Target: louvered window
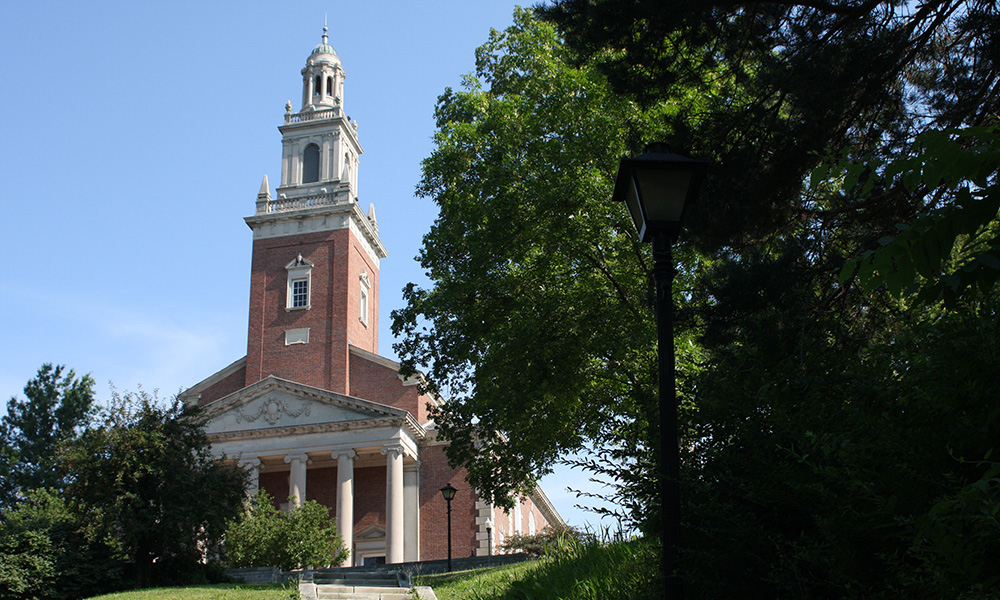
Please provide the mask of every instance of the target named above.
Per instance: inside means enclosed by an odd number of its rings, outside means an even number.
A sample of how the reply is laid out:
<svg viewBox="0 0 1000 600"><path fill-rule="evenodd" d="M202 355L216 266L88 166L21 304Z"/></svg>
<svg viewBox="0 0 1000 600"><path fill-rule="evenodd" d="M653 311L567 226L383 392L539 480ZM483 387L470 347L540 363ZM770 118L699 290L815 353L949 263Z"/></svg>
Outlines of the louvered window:
<svg viewBox="0 0 1000 600"><path fill-rule="evenodd" d="M306 146L303 155L303 183L319 182L319 167L320 163L319 154L319 147L315 144L310 144Z"/></svg>

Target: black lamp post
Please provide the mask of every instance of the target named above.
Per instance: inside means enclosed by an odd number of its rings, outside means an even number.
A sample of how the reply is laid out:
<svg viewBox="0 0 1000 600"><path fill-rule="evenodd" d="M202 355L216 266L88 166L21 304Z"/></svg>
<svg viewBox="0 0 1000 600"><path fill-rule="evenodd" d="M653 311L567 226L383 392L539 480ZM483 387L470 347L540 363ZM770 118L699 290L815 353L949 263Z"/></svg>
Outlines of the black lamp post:
<svg viewBox="0 0 1000 600"><path fill-rule="evenodd" d="M492 519L488 519L486 523L487 545L487 556L492 556L492 528L493 524Z"/></svg>
<svg viewBox="0 0 1000 600"><path fill-rule="evenodd" d="M447 540L448 556L447 569L450 573L452 569L452 555L451 532L451 502L456 495L457 489L451 486L449 482L446 486L440 489L443 496L447 503Z"/></svg>
<svg viewBox="0 0 1000 600"><path fill-rule="evenodd" d="M666 599L679 599L677 567L680 522L679 481L679 460L673 331L672 283L675 273L672 258L672 246L681 230L681 221L686 205L695 200L709 163L670 152L666 144L649 145L641 156L621 159L612 200L625 202L642 242L652 242L653 248L658 344L660 455L659 473L662 514L662 566Z"/></svg>

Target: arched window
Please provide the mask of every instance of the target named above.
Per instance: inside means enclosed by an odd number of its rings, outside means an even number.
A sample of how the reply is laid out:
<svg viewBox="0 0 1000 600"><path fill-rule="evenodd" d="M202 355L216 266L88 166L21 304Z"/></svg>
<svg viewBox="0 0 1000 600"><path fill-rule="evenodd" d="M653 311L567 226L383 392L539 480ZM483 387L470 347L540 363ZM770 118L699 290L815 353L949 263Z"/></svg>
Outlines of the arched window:
<svg viewBox="0 0 1000 600"><path fill-rule="evenodd" d="M315 144L310 144L305 147L303 154L303 171L302 182L306 183L319 182L319 168L320 164L319 153L319 147Z"/></svg>
<svg viewBox="0 0 1000 600"><path fill-rule="evenodd" d="M321 86L322 80L321 76L317 75L315 79L315 85L314 94L317 95L321 95L322 91Z"/></svg>
<svg viewBox="0 0 1000 600"><path fill-rule="evenodd" d="M327 78L327 82L326 95L329 96L333 96L333 78L329 76Z"/></svg>

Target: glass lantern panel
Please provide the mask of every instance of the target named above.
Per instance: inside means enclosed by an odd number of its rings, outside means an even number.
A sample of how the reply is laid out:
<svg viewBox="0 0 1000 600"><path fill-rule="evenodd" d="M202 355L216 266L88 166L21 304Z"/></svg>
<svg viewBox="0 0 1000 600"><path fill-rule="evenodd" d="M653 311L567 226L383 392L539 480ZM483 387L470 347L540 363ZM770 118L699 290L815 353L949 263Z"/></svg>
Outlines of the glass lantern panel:
<svg viewBox="0 0 1000 600"><path fill-rule="evenodd" d="M646 221L671 222L679 222L682 214L692 177L692 172L685 170L667 170L637 169L634 177L638 186L638 191L642 198Z"/></svg>

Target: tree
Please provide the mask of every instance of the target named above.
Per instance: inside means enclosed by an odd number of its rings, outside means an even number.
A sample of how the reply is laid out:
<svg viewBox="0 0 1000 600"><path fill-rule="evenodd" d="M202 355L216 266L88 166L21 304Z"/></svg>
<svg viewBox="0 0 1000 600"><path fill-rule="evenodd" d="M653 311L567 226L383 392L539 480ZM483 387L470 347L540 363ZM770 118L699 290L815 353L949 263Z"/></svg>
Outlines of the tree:
<svg viewBox="0 0 1000 600"><path fill-rule="evenodd" d="M252 500L243 513L230 524L225 536L225 547L228 563L235 567L275 566L285 571L303 567L324 567L341 565L346 559L346 552L329 509L314 501L309 501L286 512L278 511L268 494L262 490Z"/></svg>
<svg viewBox="0 0 1000 600"><path fill-rule="evenodd" d="M714 159L716 166L682 238L699 251L701 263L683 265L697 283L683 306L699 316L679 325L696 328L701 361L687 369L683 491L685 523L684 576L693 597L799 598L994 597L999 532L995 526L998 480L990 452L1000 435L993 380L997 297L990 265L996 228L994 135L988 126L1000 103L997 5L986 1L878 2L657 2L613 0L566 0L545 11L585 61L596 60L620 93L639 102L680 101L667 125L683 144ZM897 298L913 281L928 283L922 306ZM705 80L718 87L701 87L698 109L687 109L686 99ZM842 159L855 167L836 170ZM844 271L845 259L860 258Z"/></svg>
<svg viewBox="0 0 1000 600"><path fill-rule="evenodd" d="M639 140L648 139L668 106L645 110L612 94L594 64L573 65L573 54L563 48L553 28L519 9L511 29L491 32L489 41L476 51L477 74L466 78L463 91L448 90L439 98L434 153L424 161L418 193L435 201L441 210L418 256L434 283L432 290L408 286L404 293L408 306L393 313L393 332L404 337L396 346L405 370L426 369L426 387L448 400L433 416L443 436L449 439L448 458L469 468L469 482L499 505L509 505L518 492L531 492L536 477L548 471L560 455L592 445L631 465L612 474L644 486L650 448L655 447L655 374L651 366L655 348L649 256L636 240L626 213L608 201L618 157Z"/></svg>
<svg viewBox="0 0 1000 600"><path fill-rule="evenodd" d="M168 406L161 405L154 396L140 390L136 393L113 394L111 406L103 411L97 424L86 431L61 454L62 467L71 480L65 492L73 511L80 516L89 539L107 544L127 563L129 576L139 587L156 582L177 582L196 576L202 557L218 549L226 524L240 512L244 495L245 473L212 457L199 410L175 400Z"/></svg>
<svg viewBox="0 0 1000 600"><path fill-rule="evenodd" d="M12 506L31 489L42 488L62 489L64 482L55 464L56 450L60 443L75 438L88 424L93 414L94 396L94 381L88 374L78 378L72 369L66 371L64 365L54 366L47 362L24 387L25 401L13 396L7 404L7 413L0 421L0 508Z"/></svg>
<svg viewBox="0 0 1000 600"><path fill-rule="evenodd" d="M34 489L16 506L6 509L0 517L0 599L7 600L66 600L89 597L122 588L122 562L111 558L109 549L103 545L88 542L81 531L81 524L62 498L48 490Z"/></svg>
<svg viewBox="0 0 1000 600"><path fill-rule="evenodd" d="M715 163L698 205L693 207L677 250L678 360L683 446L683 574L691 597L804 598L989 597L995 587L997 476L990 450L1000 437L995 398L997 291L987 286L949 306L914 306L881 288L838 279L845 263L899 232L898 223L921 225L927 215L943 221L969 207L950 175L968 167L969 193L992 198L995 173L978 182L970 171L993 160L991 138L981 129L1000 106L1000 19L995 2L939 0L917 4L900 2L566 0L541 11L558 26L559 34L522 16L477 53L477 77L464 92L447 92L439 102L437 148L426 162L420 191L434 198L442 210L419 255L434 287L407 290L408 307L394 316L407 366L428 365L429 387L450 397L437 417L445 436L457 441L451 458L469 464L475 485L503 493L542 471L559 451L591 444L620 484L639 491L631 513L648 526L656 516L647 451L656 441L652 338L647 249L638 245L621 208L607 206L615 160L662 136ZM982 245L940 258L989 262L997 212L986 202L957 232ZM846 174L833 168L844 160L863 166ZM907 186L906 170L920 173L920 185ZM940 134L962 149L953 153Z"/></svg>

